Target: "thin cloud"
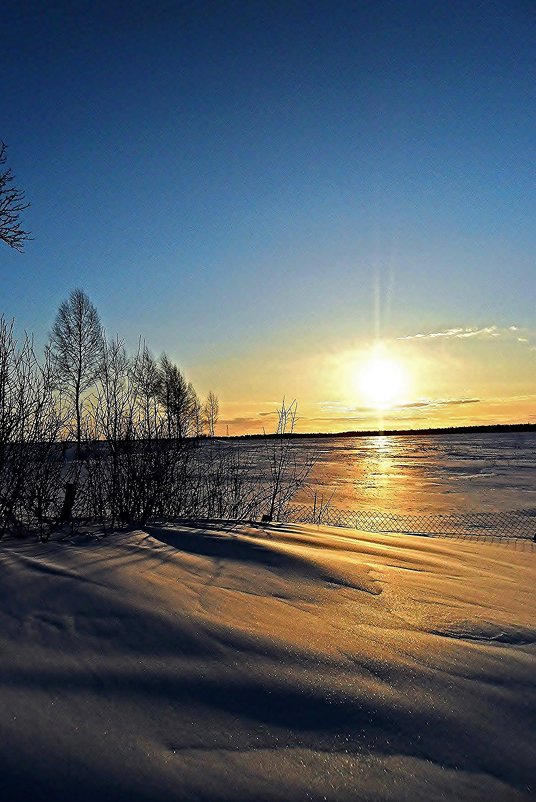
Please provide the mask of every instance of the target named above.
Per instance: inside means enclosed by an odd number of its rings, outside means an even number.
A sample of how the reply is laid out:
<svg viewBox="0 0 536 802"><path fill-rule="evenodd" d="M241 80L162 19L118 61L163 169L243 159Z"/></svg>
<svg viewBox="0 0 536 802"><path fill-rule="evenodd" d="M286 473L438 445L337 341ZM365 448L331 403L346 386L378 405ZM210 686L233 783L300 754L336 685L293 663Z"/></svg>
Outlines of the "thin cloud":
<svg viewBox="0 0 536 802"><path fill-rule="evenodd" d="M390 413L408 409L433 408L481 403L479 398L471 398L464 397L460 398L434 399L421 399L411 402L403 402L387 407L382 411L385 413ZM345 406L337 406L337 402L332 402L323 406L323 411L327 413L332 413L341 412L341 416L333 419L350 419L353 415L358 416L374 414L378 414L378 407L370 405L356 406L351 407ZM316 417L309 420L324 420L328 418Z"/></svg>
<svg viewBox="0 0 536 802"><path fill-rule="evenodd" d="M396 338L400 341L428 341L439 340L474 339L491 340L495 338L502 338L514 343L518 343L522 346L534 351L535 345L534 346L536 332L528 328L523 328L516 325L512 325L507 327L500 327L495 324L483 327L458 327L432 332L421 332Z"/></svg>
<svg viewBox="0 0 536 802"><path fill-rule="evenodd" d="M397 410L382 410L380 416L377 409L373 414L349 416L315 417L303 419L312 423L329 424L339 425L344 424L366 424L368 429L378 429L378 418L387 423L389 428L397 428L404 427L408 422L415 421L422 424L424 418L419 414L409 414L398 417L396 414Z"/></svg>
<svg viewBox="0 0 536 802"><path fill-rule="evenodd" d="M245 425L258 424L259 422L258 417L245 417L239 416L237 417L224 419L220 419L217 423L224 425Z"/></svg>
<svg viewBox="0 0 536 802"><path fill-rule="evenodd" d="M480 403L480 398L450 398L448 399L426 399L399 405L398 408L404 409L405 408L428 408L433 407L433 408L449 406L454 406Z"/></svg>
<svg viewBox="0 0 536 802"><path fill-rule="evenodd" d="M436 332L423 332L396 338L400 340L439 339L441 338L448 339L462 339L476 337L486 338L489 337L497 337L501 335L501 330L495 325L484 327L460 327L448 329ZM510 327L507 331L517 331L517 327Z"/></svg>
<svg viewBox="0 0 536 802"><path fill-rule="evenodd" d="M367 414L346 415L336 416L329 416L305 417L301 419L302 421L317 422L330 422L335 423L350 422L357 422L368 421L371 417L370 412L373 410L369 410Z"/></svg>

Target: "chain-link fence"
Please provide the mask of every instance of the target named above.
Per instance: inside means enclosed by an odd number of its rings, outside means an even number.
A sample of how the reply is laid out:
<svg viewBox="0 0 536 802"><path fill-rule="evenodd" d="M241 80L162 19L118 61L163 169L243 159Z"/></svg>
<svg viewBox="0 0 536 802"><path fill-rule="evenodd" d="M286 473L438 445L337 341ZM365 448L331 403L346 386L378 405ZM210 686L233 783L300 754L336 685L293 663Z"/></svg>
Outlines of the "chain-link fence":
<svg viewBox="0 0 536 802"><path fill-rule="evenodd" d="M415 515L392 514L384 512L343 510L329 506L318 508L290 504L278 520L286 522L297 522L351 528L370 532L415 534L454 537L481 536L496 538L518 538L530 540L536 539L536 509L516 511Z"/></svg>

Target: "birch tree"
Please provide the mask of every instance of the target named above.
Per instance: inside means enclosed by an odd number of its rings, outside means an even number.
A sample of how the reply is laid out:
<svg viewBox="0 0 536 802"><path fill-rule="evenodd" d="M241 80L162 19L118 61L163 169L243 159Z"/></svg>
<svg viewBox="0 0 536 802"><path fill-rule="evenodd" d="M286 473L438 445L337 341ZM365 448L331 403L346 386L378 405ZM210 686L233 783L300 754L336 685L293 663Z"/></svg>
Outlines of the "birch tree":
<svg viewBox="0 0 536 802"><path fill-rule="evenodd" d="M81 289L74 289L70 294L68 299L62 302L58 310L50 335L50 348L59 387L71 404L76 424L77 457L81 457L83 395L95 382L99 374L103 345L103 332L99 316L95 307Z"/></svg>
<svg viewBox="0 0 536 802"><path fill-rule="evenodd" d="M209 437L213 438L215 435L215 428L219 414L219 404L217 396L210 390L204 408L204 415Z"/></svg>

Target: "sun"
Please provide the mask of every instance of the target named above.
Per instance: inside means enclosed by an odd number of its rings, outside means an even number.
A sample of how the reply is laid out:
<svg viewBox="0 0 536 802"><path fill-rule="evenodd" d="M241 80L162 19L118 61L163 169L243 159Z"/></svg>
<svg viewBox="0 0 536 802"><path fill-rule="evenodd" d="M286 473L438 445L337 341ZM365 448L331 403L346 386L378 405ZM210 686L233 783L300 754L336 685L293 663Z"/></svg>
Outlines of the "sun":
<svg viewBox="0 0 536 802"><path fill-rule="evenodd" d="M409 380L407 372L402 363L380 352L376 352L365 363L359 372L358 381L361 394L370 405L378 409L388 408L403 401L407 395Z"/></svg>

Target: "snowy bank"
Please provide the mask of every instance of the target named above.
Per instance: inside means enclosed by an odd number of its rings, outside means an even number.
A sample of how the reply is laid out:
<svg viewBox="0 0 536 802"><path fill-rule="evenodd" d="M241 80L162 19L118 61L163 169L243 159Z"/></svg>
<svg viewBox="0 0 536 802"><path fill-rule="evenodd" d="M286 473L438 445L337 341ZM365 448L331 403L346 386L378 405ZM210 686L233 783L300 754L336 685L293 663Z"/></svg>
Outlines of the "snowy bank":
<svg viewBox="0 0 536 802"><path fill-rule="evenodd" d="M533 547L383 535L297 525L277 525L269 529L155 528L109 536L43 544L5 542L0 547L0 756L3 797L8 800L148 801L315 800L529 800L536 791L536 747L533 736L536 717L536 553Z"/></svg>

